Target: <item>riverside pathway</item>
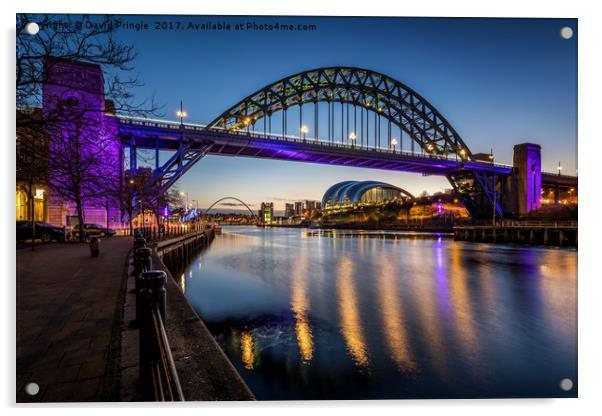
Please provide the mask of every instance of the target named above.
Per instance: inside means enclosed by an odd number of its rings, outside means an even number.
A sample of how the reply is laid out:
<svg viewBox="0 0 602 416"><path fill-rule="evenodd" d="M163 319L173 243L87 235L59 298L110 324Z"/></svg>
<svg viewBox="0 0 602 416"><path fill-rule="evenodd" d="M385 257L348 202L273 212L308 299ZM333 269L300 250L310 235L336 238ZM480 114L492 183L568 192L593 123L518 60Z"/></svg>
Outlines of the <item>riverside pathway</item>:
<svg viewBox="0 0 602 416"><path fill-rule="evenodd" d="M116 237L101 241L101 255L96 258L91 257L87 244L51 244L39 247L33 252L28 249L17 250L16 260L17 268L17 315L16 319L17 339L17 375L16 402L57 402L112 401L118 399L119 340L122 310L127 278L127 255L134 241L128 237ZM40 391L34 396L25 394L25 386L29 383L37 383Z"/></svg>

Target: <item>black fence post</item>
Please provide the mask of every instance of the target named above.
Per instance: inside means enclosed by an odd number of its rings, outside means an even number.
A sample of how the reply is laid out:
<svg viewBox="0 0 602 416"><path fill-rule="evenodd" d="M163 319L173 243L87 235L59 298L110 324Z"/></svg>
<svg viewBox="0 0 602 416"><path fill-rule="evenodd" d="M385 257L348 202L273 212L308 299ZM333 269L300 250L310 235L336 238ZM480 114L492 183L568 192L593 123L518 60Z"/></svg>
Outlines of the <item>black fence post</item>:
<svg viewBox="0 0 602 416"><path fill-rule="evenodd" d="M139 277L139 282L140 288L138 292L138 299L140 303L140 308L141 318L139 321L140 327L139 346L140 368L140 382L142 394L144 400L154 400L157 393L152 380L157 377L153 372L158 364L160 356L159 346L154 338L155 330L155 320L156 316L155 311L158 310L160 315L163 320L165 319L165 291L166 273L162 271L154 271L142 272Z"/></svg>

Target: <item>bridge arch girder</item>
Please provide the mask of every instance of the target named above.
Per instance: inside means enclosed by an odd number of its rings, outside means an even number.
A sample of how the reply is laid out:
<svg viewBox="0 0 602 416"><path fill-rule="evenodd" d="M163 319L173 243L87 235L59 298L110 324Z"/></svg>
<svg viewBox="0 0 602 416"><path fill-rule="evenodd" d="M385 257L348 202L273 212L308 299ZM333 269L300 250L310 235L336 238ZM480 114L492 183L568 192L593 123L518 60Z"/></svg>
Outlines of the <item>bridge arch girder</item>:
<svg viewBox="0 0 602 416"><path fill-rule="evenodd" d="M225 200L234 200L245 206L246 209L250 212L253 217L257 218L257 216L254 211L250 208L248 204L238 198L229 196L227 196L219 199L213 203L206 209L202 212L202 215L206 215L212 208L221 202Z"/></svg>
<svg viewBox="0 0 602 416"><path fill-rule="evenodd" d="M428 154L443 155L455 154L463 159L472 160L472 154L457 132L435 107L413 90L401 82L378 72L354 67L330 67L305 71L279 80L253 93L227 110L209 124L209 128L220 128L228 130L245 129L259 120L274 113L296 106L322 102L334 102L353 105L370 111L384 118L401 129Z"/></svg>

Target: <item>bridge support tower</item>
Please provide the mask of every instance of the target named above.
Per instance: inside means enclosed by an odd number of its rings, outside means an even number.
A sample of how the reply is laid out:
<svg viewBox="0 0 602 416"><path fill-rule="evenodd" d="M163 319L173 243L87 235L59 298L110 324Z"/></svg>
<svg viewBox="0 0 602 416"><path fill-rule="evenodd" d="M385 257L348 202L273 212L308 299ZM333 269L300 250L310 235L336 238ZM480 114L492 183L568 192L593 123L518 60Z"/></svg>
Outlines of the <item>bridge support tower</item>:
<svg viewBox="0 0 602 416"><path fill-rule="evenodd" d="M509 189L511 194L506 199L508 203L506 210L518 216L522 216L541 207L542 174L541 176L541 146L536 144L528 143L514 145L513 170L512 174L509 179L511 182Z"/></svg>

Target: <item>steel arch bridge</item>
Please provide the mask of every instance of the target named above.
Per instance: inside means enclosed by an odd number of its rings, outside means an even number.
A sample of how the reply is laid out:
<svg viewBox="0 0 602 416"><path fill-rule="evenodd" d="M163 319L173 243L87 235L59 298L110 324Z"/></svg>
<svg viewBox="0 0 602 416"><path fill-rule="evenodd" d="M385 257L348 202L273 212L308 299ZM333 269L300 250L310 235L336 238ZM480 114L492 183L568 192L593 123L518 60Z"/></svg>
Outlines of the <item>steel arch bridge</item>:
<svg viewBox="0 0 602 416"><path fill-rule="evenodd" d="M388 129L394 124L405 132L428 154L439 155L457 154L461 158L472 159L472 154L459 135L447 120L425 99L409 87L394 79L378 72L354 67L328 67L302 72L282 79L265 87L241 100L210 123L208 127L229 130L246 129L261 119L266 123L263 130L267 132L267 125L272 114L278 111L285 111L292 107L320 103L339 103L348 106L342 111L349 110L349 105L365 109L386 120ZM317 122L313 129L318 137L319 127ZM284 131L288 120L283 117ZM314 113L315 123L319 117ZM329 113L334 113L334 109L329 108ZM357 123L352 131L357 132ZM345 132L345 127L342 123L342 131ZM390 133L387 138L392 138Z"/></svg>
<svg viewBox="0 0 602 416"><path fill-rule="evenodd" d="M513 168L476 158L457 132L433 105L409 87L391 77L366 69L350 67L331 67L305 71L282 79L258 90L228 109L207 125L119 117L119 133L124 145L130 148L130 169L136 170L136 149L154 149L156 153L155 173L148 189L164 192L206 154L274 159L420 173L424 175L445 175L475 218L489 218L494 210L499 217L503 215L501 202L496 195L504 195L500 178L511 174ZM170 150L175 153L167 162L159 166L159 150Z"/></svg>
<svg viewBox="0 0 602 416"><path fill-rule="evenodd" d="M227 196L219 199L213 203L206 209L202 212L202 215L206 215L214 206L221 202L225 200L234 200L240 203L245 206L245 207L250 213L254 218L258 219L258 217L245 202L235 197Z"/></svg>

